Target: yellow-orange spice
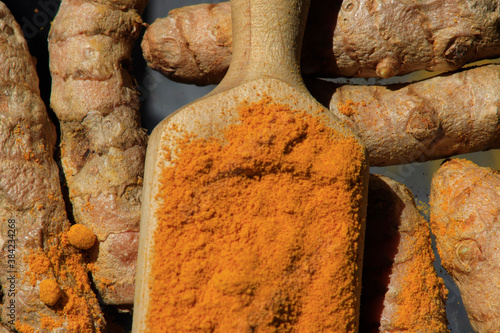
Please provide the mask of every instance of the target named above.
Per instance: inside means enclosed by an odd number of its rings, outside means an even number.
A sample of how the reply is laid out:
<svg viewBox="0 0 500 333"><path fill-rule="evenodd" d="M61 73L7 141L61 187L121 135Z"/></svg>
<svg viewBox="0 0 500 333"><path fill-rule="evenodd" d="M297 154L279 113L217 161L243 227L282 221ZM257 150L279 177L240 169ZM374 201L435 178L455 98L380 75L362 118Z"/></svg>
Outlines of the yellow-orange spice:
<svg viewBox="0 0 500 333"><path fill-rule="evenodd" d="M26 275L25 278L29 278L30 284L35 287L37 280L41 279L49 270L51 265L49 258L43 253L37 252L30 250L30 254L25 258L30 268L30 274Z"/></svg>
<svg viewBox="0 0 500 333"><path fill-rule="evenodd" d="M111 291L112 292L116 292L116 289L114 285L112 280L105 278L100 278L102 279L98 279L94 282L102 289L106 289L105 288Z"/></svg>
<svg viewBox="0 0 500 333"><path fill-rule="evenodd" d="M19 322L21 321L16 321L16 322L15 326L17 331L21 333L35 333L35 329L27 324L23 323Z"/></svg>
<svg viewBox="0 0 500 333"><path fill-rule="evenodd" d="M192 139L179 143L175 165L164 170L161 176L160 205L157 213L159 224L154 239L156 251L153 259L148 324L149 332L241 332L245 331L266 332L355 332L357 324L357 292L359 285L360 241L362 230L365 159L363 150L355 139L342 136L311 115L265 100L259 103L240 106L240 123L230 126L224 134L224 141L213 139ZM171 155L167 149L165 156Z"/></svg>
<svg viewBox="0 0 500 333"><path fill-rule="evenodd" d="M75 224L69 229L68 234L68 239L71 245L79 249L85 250L89 249L94 245L96 240L96 236L92 230L85 226L81 224Z"/></svg>
<svg viewBox="0 0 500 333"><path fill-rule="evenodd" d="M101 321L101 318L95 318L96 322L97 323L93 323L87 319L92 318L91 310L93 306L99 306L96 304L92 305L87 303L89 302L86 299L82 297L78 291L69 288L64 290L68 298L66 303L63 309L63 313L68 317L68 321L67 328L68 332L95 332L94 325L98 327L103 324L98 324L97 321ZM99 330L96 331L100 332Z"/></svg>
<svg viewBox="0 0 500 333"><path fill-rule="evenodd" d="M349 99L348 99L344 102L346 103L338 103L337 107L340 112L345 115L348 116L354 115L358 113L358 112L355 107L359 105L360 103L361 102L356 102L356 103ZM366 105L363 101L362 104L364 106Z"/></svg>
<svg viewBox="0 0 500 333"><path fill-rule="evenodd" d="M46 252L40 250L31 252L28 258L29 270L27 274L30 280L37 280L51 272L53 272L61 287L63 300L56 305L53 310L57 313L59 320L52 320L51 325L55 325L59 322L59 327L65 327L68 333L98 333L103 325L103 319L95 315L94 310L99 308L99 305L95 298L88 298L84 296L92 293L84 260L83 255L72 246L69 243L67 232L64 232L58 235L48 235L47 243L52 244ZM23 333L36 332L30 325L25 324L18 328L16 324L16 329ZM40 318L47 324L49 324L49 320L43 316ZM68 287L69 283L73 287Z"/></svg>
<svg viewBox="0 0 500 333"><path fill-rule="evenodd" d="M54 330L61 327L63 325L63 321L62 319L56 320L50 317L42 316L41 319L41 328L43 329Z"/></svg>
<svg viewBox="0 0 500 333"><path fill-rule="evenodd" d="M440 302L446 298L447 292L443 280L437 276L433 264L435 258L431 247L430 230L425 226L426 222L422 221L421 225L414 229L411 238L413 252L413 256L409 262L403 263L404 277L401 283L404 287L397 296L397 300L395 305L397 310L394 315L394 326L405 332L444 332L449 332L446 323L446 314L445 309Z"/></svg>
<svg viewBox="0 0 500 333"><path fill-rule="evenodd" d="M45 279L40 282L39 288L40 292L40 298L42 302L49 306L54 306L58 302L61 297L61 290L56 280L52 279Z"/></svg>

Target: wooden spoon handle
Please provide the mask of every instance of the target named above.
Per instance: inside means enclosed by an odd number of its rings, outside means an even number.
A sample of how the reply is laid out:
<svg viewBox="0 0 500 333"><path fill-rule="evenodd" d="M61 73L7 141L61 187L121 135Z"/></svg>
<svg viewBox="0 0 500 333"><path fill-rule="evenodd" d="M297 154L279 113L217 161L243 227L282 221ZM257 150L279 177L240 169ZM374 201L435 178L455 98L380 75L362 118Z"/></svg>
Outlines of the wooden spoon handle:
<svg viewBox="0 0 500 333"><path fill-rule="evenodd" d="M231 6L233 25L233 57L227 75L216 90L221 91L249 81L264 78L273 78L281 80L295 87L304 87L300 71L300 55L302 41L310 0L231 0Z"/></svg>

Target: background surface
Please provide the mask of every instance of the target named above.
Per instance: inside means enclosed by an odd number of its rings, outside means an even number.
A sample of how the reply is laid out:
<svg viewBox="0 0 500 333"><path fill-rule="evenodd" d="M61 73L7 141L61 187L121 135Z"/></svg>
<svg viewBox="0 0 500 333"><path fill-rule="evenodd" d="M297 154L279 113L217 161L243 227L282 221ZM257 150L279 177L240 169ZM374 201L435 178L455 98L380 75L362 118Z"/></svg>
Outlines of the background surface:
<svg viewBox="0 0 500 333"><path fill-rule="evenodd" d="M146 66L139 46L140 38L136 45L134 53L134 71L142 96L142 107L141 112L143 125L150 132L156 124L169 114L209 92L214 86L199 87L172 82ZM11 10L22 27L32 53L37 59L37 67L40 78L40 87L43 99L49 107L50 86L51 84L48 66L47 37L51 21L57 12L60 1L56 0L5 0L4 2ZM438 168L442 160L432 162L411 164L382 168L371 168L371 172L385 175L408 186L416 196L416 200L424 205L428 203L428 198L432 173ZM466 333L473 332L468 321L467 316L463 308L458 290L451 279L440 266L439 259L435 262L438 274L443 277L449 290L447 309L448 317L452 333ZM146 23L151 23L157 18L166 16L170 10L179 7L200 3L202 1L192 0L151 0L143 16ZM460 156L472 160L481 166L490 166L498 169L500 159L495 152L487 152L464 155ZM221 1L203 1L207 3L216 3ZM52 119L56 122L55 117L51 114ZM122 318L125 322L130 319Z"/></svg>

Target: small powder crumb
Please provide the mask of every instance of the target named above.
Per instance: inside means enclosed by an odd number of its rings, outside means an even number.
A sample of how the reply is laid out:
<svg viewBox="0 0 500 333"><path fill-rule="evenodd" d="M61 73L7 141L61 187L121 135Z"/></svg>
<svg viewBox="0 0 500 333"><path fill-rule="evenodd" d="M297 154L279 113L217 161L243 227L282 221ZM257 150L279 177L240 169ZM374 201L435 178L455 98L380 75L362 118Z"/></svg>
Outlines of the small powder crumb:
<svg viewBox="0 0 500 333"><path fill-rule="evenodd" d="M36 286L37 280L41 279L41 276L46 274L50 270L51 263L48 257L43 253L36 252L30 251L30 253L27 257L26 260L29 265L30 269L29 280L32 286Z"/></svg>
<svg viewBox="0 0 500 333"><path fill-rule="evenodd" d="M91 248L94 244L96 240L96 237L92 230L85 226L81 224L74 224L68 232L68 239L71 245L76 248L86 250Z"/></svg>
<svg viewBox="0 0 500 333"><path fill-rule="evenodd" d="M61 290L56 280L50 279L46 279L40 282L40 300L48 306L53 306L57 303L61 296Z"/></svg>
<svg viewBox="0 0 500 333"><path fill-rule="evenodd" d="M19 322L21 321L16 321L16 322L15 326L17 331L21 333L35 333L35 329L32 327L24 323Z"/></svg>
<svg viewBox="0 0 500 333"><path fill-rule="evenodd" d="M103 279L99 279L97 283L101 289L107 289L111 291L112 292L116 292L115 286L114 285L112 280L105 278L101 278Z"/></svg>
<svg viewBox="0 0 500 333"><path fill-rule="evenodd" d="M348 99L344 102L346 103L338 103L337 108L338 106L338 110L343 114L347 116L350 116L358 113L356 109L354 107L359 105L361 103L357 102L356 103L349 99ZM362 104L363 106L366 105L363 101Z"/></svg>
<svg viewBox="0 0 500 333"><path fill-rule="evenodd" d="M62 319L56 320L54 318L46 316L42 316L41 319L41 328L43 329L47 329L54 330L63 326L63 321Z"/></svg>

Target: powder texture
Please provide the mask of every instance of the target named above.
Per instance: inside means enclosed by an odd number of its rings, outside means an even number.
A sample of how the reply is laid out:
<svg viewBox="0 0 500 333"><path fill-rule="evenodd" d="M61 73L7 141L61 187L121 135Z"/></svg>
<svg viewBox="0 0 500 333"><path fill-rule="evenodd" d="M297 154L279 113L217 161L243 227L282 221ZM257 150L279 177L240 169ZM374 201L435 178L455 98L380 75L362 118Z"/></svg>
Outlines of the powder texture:
<svg viewBox="0 0 500 333"><path fill-rule="evenodd" d="M53 306L57 303L61 296L61 290L56 280L52 279L46 279L40 282L40 298L42 302L49 306Z"/></svg>
<svg viewBox="0 0 500 333"><path fill-rule="evenodd" d="M28 279L33 286L40 280L40 299L54 311L68 321L55 320L45 316L41 317L41 325L54 330L63 329L72 333L96 333L101 332L100 327L104 327L104 318L92 316L92 307L100 307L96 300L86 298L84 295L92 293L87 269L82 264L84 260L83 254L70 245L67 231L57 235L50 235L53 245L49 246L46 252L40 250L31 252L26 259L29 266L29 270L24 278ZM16 329L23 333L35 332L32 326L16 324ZM58 284L59 292L59 299L53 305L49 304L56 298L54 292L55 288L54 283ZM66 285L66 280L71 280L75 287L71 288ZM43 277L50 275L51 269L55 275L48 279ZM94 319L95 325L90 319ZM49 298L53 300L46 302Z"/></svg>
<svg viewBox="0 0 500 333"><path fill-rule="evenodd" d="M437 276L433 264L435 259L431 245L430 230L423 224L414 228L411 237L411 243L407 241L407 237L403 236L408 243L400 247L412 247L413 251L413 255L411 259L401 263L395 262L402 266L392 269L394 270L401 269L402 273L401 285L404 286L394 298L397 308L393 315L393 326L404 332L415 332L444 333L449 332L447 327L446 314L444 304L446 299L447 293L443 280ZM426 223L423 219L421 223Z"/></svg>
<svg viewBox="0 0 500 333"><path fill-rule="evenodd" d="M346 103L338 103L337 106L338 110L343 114L347 116L349 116L357 114L358 112L356 109L356 107L361 103L357 102L356 103L349 99L344 102Z"/></svg>
<svg viewBox="0 0 500 333"><path fill-rule="evenodd" d="M264 99L260 103L241 105L239 122L227 127L223 140L192 138L181 142L177 151L165 150L165 156L176 156L171 167L165 168L161 176L160 207L157 213L159 223L154 239L156 249L152 267L150 310L148 314L149 332L355 332L357 326L362 236L364 217L364 173L366 169L364 150L354 138L348 138L325 126L319 118Z"/></svg>
<svg viewBox="0 0 500 333"><path fill-rule="evenodd" d="M96 240L96 236L91 229L81 224L75 224L69 229L68 234L68 239L71 245L79 249L86 250L91 248L94 244Z"/></svg>

